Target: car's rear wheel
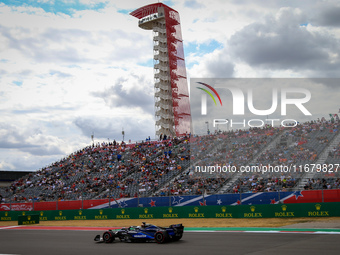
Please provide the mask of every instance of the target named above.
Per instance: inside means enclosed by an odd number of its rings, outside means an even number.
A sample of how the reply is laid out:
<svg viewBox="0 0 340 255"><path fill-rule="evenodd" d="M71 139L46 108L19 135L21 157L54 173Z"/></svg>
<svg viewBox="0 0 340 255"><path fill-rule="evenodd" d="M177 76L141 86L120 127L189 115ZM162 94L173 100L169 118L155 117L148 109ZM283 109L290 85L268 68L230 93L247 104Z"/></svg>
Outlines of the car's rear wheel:
<svg viewBox="0 0 340 255"><path fill-rule="evenodd" d="M156 232L154 237L156 242L160 244L161 244L167 241L167 232L165 231L159 231L157 232Z"/></svg>
<svg viewBox="0 0 340 255"><path fill-rule="evenodd" d="M115 239L112 232L108 231L103 234L103 239L105 243L112 243L114 240Z"/></svg>

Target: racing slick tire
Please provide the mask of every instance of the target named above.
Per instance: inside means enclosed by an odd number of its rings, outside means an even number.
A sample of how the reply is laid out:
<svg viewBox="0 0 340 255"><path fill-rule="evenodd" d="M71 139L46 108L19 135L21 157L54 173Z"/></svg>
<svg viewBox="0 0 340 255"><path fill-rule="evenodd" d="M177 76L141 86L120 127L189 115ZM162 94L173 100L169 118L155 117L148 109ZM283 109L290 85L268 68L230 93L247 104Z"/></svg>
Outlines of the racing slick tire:
<svg viewBox="0 0 340 255"><path fill-rule="evenodd" d="M110 231L106 231L105 233L104 231L103 237L103 241L106 243L112 243L114 241L115 237L114 237L112 232Z"/></svg>
<svg viewBox="0 0 340 255"><path fill-rule="evenodd" d="M168 239L168 233L165 231L159 231L155 233L154 237L155 241L159 244L165 243Z"/></svg>

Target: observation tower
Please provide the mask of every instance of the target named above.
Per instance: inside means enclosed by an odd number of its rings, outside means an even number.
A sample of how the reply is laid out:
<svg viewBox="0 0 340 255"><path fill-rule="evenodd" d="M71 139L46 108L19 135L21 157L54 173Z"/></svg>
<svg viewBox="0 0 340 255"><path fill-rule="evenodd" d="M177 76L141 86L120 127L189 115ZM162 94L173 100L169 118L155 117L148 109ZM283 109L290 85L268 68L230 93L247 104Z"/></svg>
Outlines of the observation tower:
<svg viewBox="0 0 340 255"><path fill-rule="evenodd" d="M188 88L181 31L179 13L173 9L162 3L155 3L139 8L129 14L139 19L138 24L140 28L153 31L154 84L155 92L155 99L156 135L180 136L190 132L191 117L190 112L190 106Z"/></svg>

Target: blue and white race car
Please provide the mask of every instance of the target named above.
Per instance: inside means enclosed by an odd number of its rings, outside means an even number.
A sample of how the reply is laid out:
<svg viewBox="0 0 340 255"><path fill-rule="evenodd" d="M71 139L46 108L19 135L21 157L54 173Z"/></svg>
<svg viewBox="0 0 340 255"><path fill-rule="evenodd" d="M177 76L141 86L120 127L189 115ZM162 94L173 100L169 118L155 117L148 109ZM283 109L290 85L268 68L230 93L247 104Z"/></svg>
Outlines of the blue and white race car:
<svg viewBox="0 0 340 255"><path fill-rule="evenodd" d="M110 243L114 242L115 238L117 238L122 242L156 242L160 244L171 241L177 241L181 239L183 234L184 226L181 224L175 224L168 227L160 227L150 224L143 222L141 226L133 226L125 228L116 231L110 230L103 233L102 237L98 234L94 239L95 241L100 242Z"/></svg>

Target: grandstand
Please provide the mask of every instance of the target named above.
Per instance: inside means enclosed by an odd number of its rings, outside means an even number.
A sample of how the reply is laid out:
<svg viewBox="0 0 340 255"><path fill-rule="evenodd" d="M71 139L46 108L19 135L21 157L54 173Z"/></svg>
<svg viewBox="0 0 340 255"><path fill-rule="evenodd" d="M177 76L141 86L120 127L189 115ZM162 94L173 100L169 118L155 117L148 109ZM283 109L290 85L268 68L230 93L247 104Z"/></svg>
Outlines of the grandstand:
<svg viewBox="0 0 340 255"><path fill-rule="evenodd" d="M145 141L133 144L119 143L104 143L86 147L36 172L27 174L13 181L10 186L0 188L0 194L3 202L54 201L132 197L194 195L210 194L270 192L275 191L290 191L306 189L338 189L340 181L338 172L328 173L307 172L303 171L284 173L219 173L214 175L195 172L195 165L206 166L217 164L224 165L233 165L238 169L242 166L286 165L325 164L339 164L340 154L340 134L338 129L339 121L313 121L300 124L295 127L284 127L276 128L269 126L262 128L253 128L246 130L234 130L226 132L217 132L213 134L201 136L193 136L187 135L156 141Z"/></svg>

